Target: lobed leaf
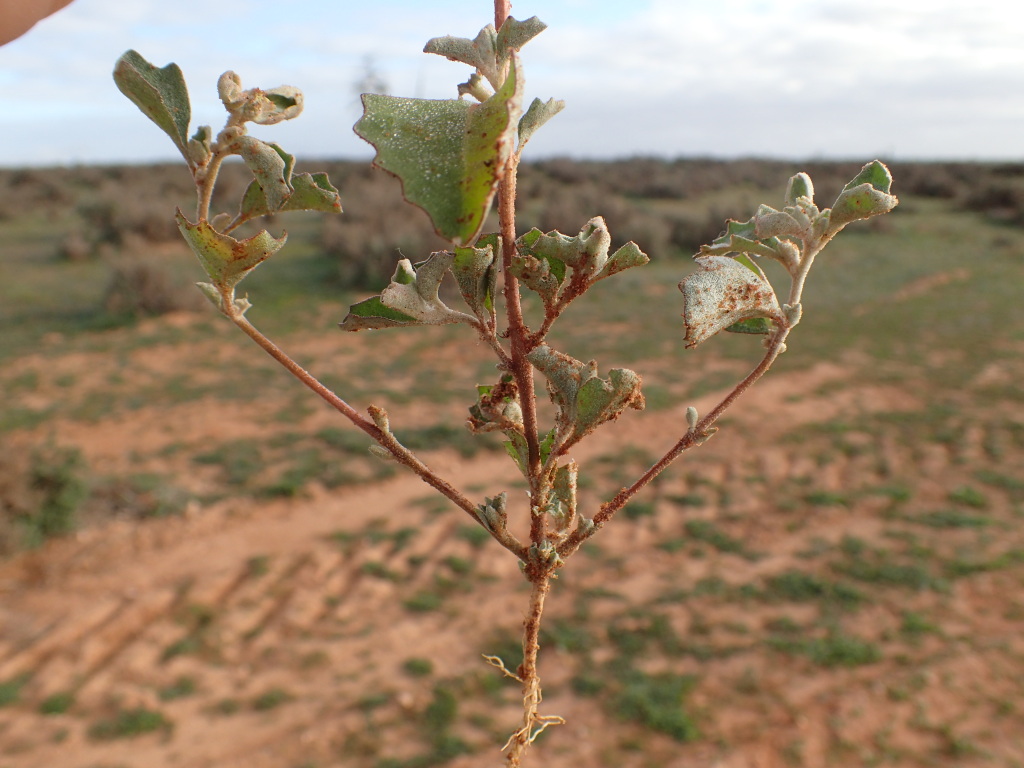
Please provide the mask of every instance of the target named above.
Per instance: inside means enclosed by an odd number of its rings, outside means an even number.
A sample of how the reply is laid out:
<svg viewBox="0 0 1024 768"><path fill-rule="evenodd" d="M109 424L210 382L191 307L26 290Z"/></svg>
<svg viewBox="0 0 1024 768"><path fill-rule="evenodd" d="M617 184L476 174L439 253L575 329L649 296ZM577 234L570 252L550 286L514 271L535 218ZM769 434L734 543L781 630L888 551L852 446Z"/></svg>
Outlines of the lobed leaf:
<svg viewBox="0 0 1024 768"><path fill-rule="evenodd" d="M212 155L212 149L211 145L213 140L212 130L210 126L199 126L196 131L187 143L187 155L189 163L195 166L202 166L209 162Z"/></svg>
<svg viewBox="0 0 1024 768"><path fill-rule="evenodd" d="M512 52L521 50L528 42L546 29L547 25L536 16L534 16L524 21L519 21L511 17L506 18L497 33L496 48L499 59L508 59Z"/></svg>
<svg viewBox="0 0 1024 768"><path fill-rule="evenodd" d="M470 316L450 309L438 298L438 291L445 272L451 267L454 257L451 252L437 252L415 269L408 259L400 259L390 285L378 296L351 306L349 313L339 326L344 330L353 331L428 324L436 325L472 321Z"/></svg>
<svg viewBox="0 0 1024 768"><path fill-rule="evenodd" d="M578 466L575 461L570 460L567 464L557 468L552 488L556 498L563 508L562 527L568 526L577 514Z"/></svg>
<svg viewBox="0 0 1024 768"><path fill-rule="evenodd" d="M493 533L503 532L506 528L507 514L506 506L507 502L507 492L501 492L498 496L491 498L486 497L483 504L477 505L476 510L477 517L487 530Z"/></svg>
<svg viewBox="0 0 1024 768"><path fill-rule="evenodd" d="M530 40L545 29L546 25L535 16L522 22L510 17L502 24L500 31L495 31L494 25L486 25L473 40L451 36L434 38L428 41L423 52L441 55L450 60L466 64L474 68L496 88L503 81L507 62Z"/></svg>
<svg viewBox="0 0 1024 768"><path fill-rule="evenodd" d="M113 77L118 89L141 110L144 114L167 134L188 162L192 164L188 150L188 134L191 112L189 97L182 71L176 64L171 63L162 68L157 68L134 50L128 50L115 63Z"/></svg>
<svg viewBox="0 0 1024 768"><path fill-rule="evenodd" d="M640 392L642 380L640 375L628 369L610 369L607 381L596 376L583 382L578 391L574 423L577 439L607 421L617 419L627 406L641 411L644 407L644 399Z"/></svg>
<svg viewBox="0 0 1024 768"><path fill-rule="evenodd" d="M701 246L699 256L713 255L724 256L733 253L744 253L773 258L783 262L783 255L780 251L780 240L775 237L757 238L756 229L756 220L752 218L744 222L729 220L727 224L727 230L710 244Z"/></svg>
<svg viewBox="0 0 1024 768"><path fill-rule="evenodd" d="M250 184L242 198L238 214L230 227L235 228L246 221L272 213L304 210L328 213L340 213L342 209L338 191L330 182L326 173L303 173L291 178L292 191L278 208L272 209L268 204L263 188L255 181Z"/></svg>
<svg viewBox="0 0 1024 768"><path fill-rule="evenodd" d="M498 91L484 103L472 105L460 100L438 100L412 99L373 94L363 94L364 115L355 126L356 133L376 147L375 165L401 179L405 199L427 212L438 235L458 246L470 245L478 236L491 205L500 177L512 151L516 117L521 111L522 85L514 58L509 76Z"/></svg>
<svg viewBox="0 0 1024 768"><path fill-rule="evenodd" d="M520 121L518 126L519 146L519 152L538 129L565 108L565 102L561 100L550 99L546 102L542 102L539 98L535 98Z"/></svg>
<svg viewBox="0 0 1024 768"><path fill-rule="evenodd" d="M471 431L476 433L502 431L506 433L513 432L521 432L523 427L523 416L514 377L509 374L504 374L496 385L477 386L478 398L476 403L469 408L470 416L466 424Z"/></svg>
<svg viewBox="0 0 1024 768"><path fill-rule="evenodd" d="M629 369L611 369L607 380L598 376L596 362L583 363L542 343L528 354L527 359L547 378L549 394L558 411L556 418L559 432L566 441L566 446L581 439L602 423L616 419L627 406L641 411L644 406L644 399L640 391L641 377Z"/></svg>
<svg viewBox="0 0 1024 768"><path fill-rule="evenodd" d="M594 281L600 280L630 268L645 265L650 262L650 258L640 250L639 246L635 242L630 241L618 249L612 254L594 277Z"/></svg>
<svg viewBox="0 0 1024 768"><path fill-rule="evenodd" d="M287 240L286 233L279 239L274 238L265 230L250 238L241 241L216 231L206 220L200 220L196 225L189 222L179 209L175 217L180 231L202 264L207 274L220 291L230 291L253 269L280 249Z"/></svg>
<svg viewBox="0 0 1024 768"><path fill-rule="evenodd" d="M236 138L231 144L231 149L241 157L253 174L255 181L262 191L268 208L272 211L278 210L291 195L293 190L289 180L294 166L294 156L287 153L276 144L265 142L250 136L243 135Z"/></svg>
<svg viewBox="0 0 1024 768"><path fill-rule="evenodd" d="M571 237L555 231L542 235L535 240L529 248L535 256L554 257L589 278L601 270L607 260L611 239L605 220L601 217L594 217L581 229L578 235Z"/></svg>

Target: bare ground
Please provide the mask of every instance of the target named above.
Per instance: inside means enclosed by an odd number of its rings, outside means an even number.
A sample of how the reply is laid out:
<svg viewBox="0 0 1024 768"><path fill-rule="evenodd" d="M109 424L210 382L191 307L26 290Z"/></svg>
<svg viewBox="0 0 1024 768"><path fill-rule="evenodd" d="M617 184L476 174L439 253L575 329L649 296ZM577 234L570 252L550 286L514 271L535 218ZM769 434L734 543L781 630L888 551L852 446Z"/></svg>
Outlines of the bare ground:
<svg viewBox="0 0 1024 768"><path fill-rule="evenodd" d="M567 566L549 601L552 632L544 652L545 712L567 718L539 741L529 759L536 766L635 766L751 768L893 765L1021 765L1024 758L1024 555L1017 489L978 484L979 470L1021 478L1022 404L1004 403L999 413L967 411L952 418L950 440L906 439L899 426L929 413L913 381L863 385L849 379L858 361L773 376L743 399L716 437L659 481L633 519L619 519ZM0 768L156 768L500 765L500 746L519 718L515 684L482 661L481 652L504 653L517 636L527 598L516 562L495 544L474 542L466 514L428 502L431 490L416 478L400 475L381 482L328 489L313 483L297 499L233 498L189 505L184 515L151 521L108 520L0 563L0 681L16 682L17 699L0 710ZM71 418L10 434L9 450L23 450L53 431L106 472L133 463L179 473L197 494L213 480L165 447L218 435L258 439L280 429L278 401L231 403L207 400L113 415L99 426ZM625 665L640 675L694 676L684 703L701 735L688 743L615 705L615 670ZM609 473L587 492L589 502L615 479L608 460L632 447L657 457L684 423L685 404L624 418L575 457ZM481 497L506 489L518 510L521 494L510 461L496 452L464 460L449 450L428 452L429 463ZM772 594L772 579L794 571L857 590L856 606L843 611L821 594L800 599ZM195 348L133 351L134 376L167 376ZM102 385L111 362L86 354L49 363ZM984 488L984 509L958 508L951 497L965 487ZM953 506L964 525L921 525L921 516ZM1020 370L979 371L977 387L1016 378ZM311 429L328 422L330 415L315 410L287 426ZM455 693L458 714L442 718L439 689ZM159 713L159 719L116 730L130 712ZM39 408L59 393L44 384L33 395ZM445 754L441 736L451 736L461 747ZM394 404L395 411L414 419L417 409ZM419 676L408 659L431 662ZM815 429L843 421L845 430ZM706 410L715 394L694 404Z"/></svg>

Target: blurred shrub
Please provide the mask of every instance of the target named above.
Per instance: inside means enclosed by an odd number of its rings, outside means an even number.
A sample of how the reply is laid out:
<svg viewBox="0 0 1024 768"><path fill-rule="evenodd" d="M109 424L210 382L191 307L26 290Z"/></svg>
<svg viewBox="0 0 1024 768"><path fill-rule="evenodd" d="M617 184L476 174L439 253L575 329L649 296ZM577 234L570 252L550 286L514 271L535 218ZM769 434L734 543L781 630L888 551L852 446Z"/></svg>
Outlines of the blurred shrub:
<svg viewBox="0 0 1024 768"><path fill-rule="evenodd" d="M111 279L103 299L103 309L110 314L119 317L131 317L156 316L175 311L197 310L205 305L205 301L193 284L175 279L174 275L157 257L134 255L117 257L113 265Z"/></svg>
<svg viewBox="0 0 1024 768"><path fill-rule="evenodd" d="M804 169L814 177L819 204L828 205L861 164L846 162L638 158L599 162L552 158L524 164L519 180L520 230L534 227L574 234L598 211L606 217L616 246L633 239L654 259L687 257L721 233L728 218L747 219L758 201L777 197L779 180ZM54 222L57 258L73 261L96 257L114 257L143 245L179 241L172 215L175 208L194 211L194 193L188 173L174 165L0 170L0 220L32 215ZM345 213L308 224L285 215L270 223L272 228L288 228L294 239L312 243L330 263L340 287L377 291L387 283L399 258L420 262L447 245L435 235L426 216L403 203L399 181L363 162L315 161L308 168L327 171L341 194ZM952 200L956 205L1014 225L1024 225L1024 164L894 162L898 194ZM158 264L134 262L132 266L117 264L107 300L110 311L145 315L194 306L190 288L175 289ZM252 177L243 164L227 162L222 168L214 200L216 211L233 211ZM493 216L485 231L496 229Z"/></svg>
<svg viewBox="0 0 1024 768"><path fill-rule="evenodd" d="M408 257L415 263L425 260L432 252L445 249L449 245L436 235L426 215L407 206L402 199L399 182L389 175L363 166L359 168L353 164L335 164L329 175L342 192L343 216L326 216L321 233L321 245L325 254L335 262L339 281L343 286L377 290L387 285L399 259Z"/></svg>
<svg viewBox="0 0 1024 768"><path fill-rule="evenodd" d="M3 522L0 532L0 543L8 553L20 545L37 546L49 538L66 534L75 529L78 511L88 494L88 488L85 478L86 466L79 449L47 443L33 451L29 457L27 469L13 459L3 462L3 480L0 484L3 496L0 500Z"/></svg>

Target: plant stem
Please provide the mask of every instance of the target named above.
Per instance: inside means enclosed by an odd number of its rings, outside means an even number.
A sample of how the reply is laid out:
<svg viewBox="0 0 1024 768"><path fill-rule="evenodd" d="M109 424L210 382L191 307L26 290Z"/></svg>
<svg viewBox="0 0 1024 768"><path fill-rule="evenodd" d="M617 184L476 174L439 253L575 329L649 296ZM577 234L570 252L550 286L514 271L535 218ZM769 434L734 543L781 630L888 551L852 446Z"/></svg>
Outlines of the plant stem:
<svg viewBox="0 0 1024 768"><path fill-rule="evenodd" d="M516 672L522 684L523 696L523 719L521 728L509 739L506 761L507 768L519 768L526 749L541 731L549 725L563 722L560 717L540 716L538 712L542 696L537 666L540 647L539 637L545 599L550 589L551 572L542 572L533 580L529 612L524 622L523 649L523 661Z"/></svg>
<svg viewBox="0 0 1024 768"><path fill-rule="evenodd" d="M199 190L199 199L197 205L197 221L208 220L213 192L220 167L226 155L220 152L215 152L206 166L202 171L202 175L196 179Z"/></svg>
<svg viewBox="0 0 1024 768"><path fill-rule="evenodd" d="M517 255L515 220L516 180L518 159L513 155L509 160L498 190L499 225L502 245L502 259L504 278L504 290L508 321L507 331L510 342L510 371L516 380L523 417L524 433L528 448L528 476L532 498L536 498L541 470L536 404L532 364L526 359L530 334L525 324L522 311L519 283L511 271L512 260ZM530 539L538 544L543 538L543 516L533 516L534 524Z"/></svg>
<svg viewBox="0 0 1024 768"><path fill-rule="evenodd" d="M511 12L511 0L494 0L494 4L495 20L494 25L496 30L500 29L501 26L507 17L508 18Z"/></svg>
<svg viewBox="0 0 1024 768"><path fill-rule="evenodd" d="M393 434L380 428L372 421L364 417L350 405L325 386L252 325L239 311L227 312L229 319L265 351L301 382L370 437L390 452L398 462L409 468L423 480L466 512L480 525L476 510L476 505L449 483L439 476L406 448L399 443ZM528 548L521 543L509 531L495 533L496 540L525 562L528 557Z"/></svg>

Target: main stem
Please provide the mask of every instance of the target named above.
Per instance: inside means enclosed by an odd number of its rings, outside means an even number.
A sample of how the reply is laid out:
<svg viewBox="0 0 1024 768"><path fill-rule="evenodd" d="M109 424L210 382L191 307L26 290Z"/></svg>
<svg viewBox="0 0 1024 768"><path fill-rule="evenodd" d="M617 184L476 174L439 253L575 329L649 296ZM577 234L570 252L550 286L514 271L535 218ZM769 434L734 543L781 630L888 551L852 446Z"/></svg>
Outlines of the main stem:
<svg viewBox="0 0 1024 768"><path fill-rule="evenodd" d="M507 768L517 768L521 766L524 753L538 733L549 724L561 722L561 718L543 717L539 715L539 706L542 699L541 687L537 667L540 647L539 637L545 599L550 589L550 572L539 575L533 580L529 613L524 621L523 660L517 671L517 675L523 686L523 714L522 727L509 739L506 763Z"/></svg>
<svg viewBox="0 0 1024 768"><path fill-rule="evenodd" d="M507 17L508 18L511 12L511 0L494 0L495 21L494 25L496 30L500 29L501 26Z"/></svg>
<svg viewBox="0 0 1024 768"><path fill-rule="evenodd" d="M536 406L533 366L526 357L530 350L531 336L523 316L519 283L511 270L513 260L517 254L515 217L518 153L512 153L505 167L498 191L499 224L502 246L502 263L510 349L509 369L516 381L523 418L523 426L528 452L526 472L530 487L531 517L530 541L536 548L545 541L547 515L537 508L544 493L544 484ZM517 676L522 685L523 699L522 725L508 741L507 768L519 768L526 750L540 731L550 724L560 722L561 718L540 716L539 708L542 697L538 666L540 630L545 600L550 588L552 573L550 568L528 560L526 564L526 574L532 585L529 613L524 621L523 640L523 660L517 670ZM499 29L510 14L511 0L494 0L495 29Z"/></svg>

